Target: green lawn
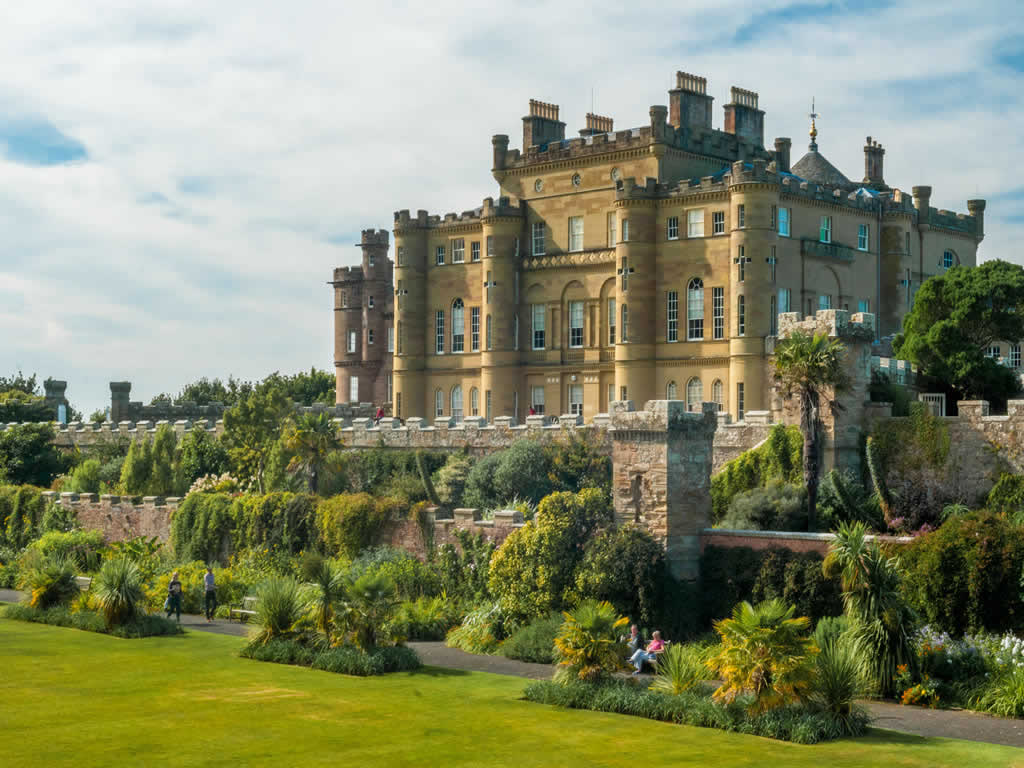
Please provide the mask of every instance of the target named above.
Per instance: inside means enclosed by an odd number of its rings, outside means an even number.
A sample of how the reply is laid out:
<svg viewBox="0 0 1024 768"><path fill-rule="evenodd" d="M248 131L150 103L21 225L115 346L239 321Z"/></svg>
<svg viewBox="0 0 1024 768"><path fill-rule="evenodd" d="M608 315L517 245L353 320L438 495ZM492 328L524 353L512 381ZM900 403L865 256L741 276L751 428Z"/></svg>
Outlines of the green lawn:
<svg viewBox="0 0 1024 768"><path fill-rule="evenodd" d="M912 737L879 731L864 739L808 747L603 713L558 710L519 700L525 681L516 678L436 669L365 679L238 659L241 639L189 632L186 636L132 640L0 619L0 764L6 766L172 765L379 766L413 765L436 766L479 765L552 766L681 764L727 766L956 766L1024 766L1021 750L956 741Z"/></svg>

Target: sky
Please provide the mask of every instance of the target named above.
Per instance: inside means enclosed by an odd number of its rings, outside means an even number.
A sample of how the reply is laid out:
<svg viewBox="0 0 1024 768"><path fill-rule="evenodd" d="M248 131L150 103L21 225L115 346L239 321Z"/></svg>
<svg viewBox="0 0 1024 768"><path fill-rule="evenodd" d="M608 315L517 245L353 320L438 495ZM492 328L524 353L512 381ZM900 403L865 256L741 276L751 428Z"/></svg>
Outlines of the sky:
<svg viewBox="0 0 1024 768"><path fill-rule="evenodd" d="M36 0L4 3L0 15L0 376L19 370L68 381L67 397L83 413L109 405L109 381L132 381L132 399L147 401L203 376L258 379L275 370L333 369L331 269L359 262L359 230L392 227L394 210L464 211L498 192L490 171L492 134L505 133L518 148L529 98L560 104L568 135L575 135L589 110L614 117L617 130L648 124L648 107L666 103L677 69L707 77L718 129L731 85L759 92L768 146L777 135L792 137L794 163L805 151L811 98L816 98L820 151L850 178L862 178L865 135L885 145L885 179L891 186L933 185L932 206L965 212L967 198L987 198L986 233L980 256L1024 263L1024 12L1016 0L798 0L689 0L685 2L505 2L492 9L457 2L195 1Z"/></svg>

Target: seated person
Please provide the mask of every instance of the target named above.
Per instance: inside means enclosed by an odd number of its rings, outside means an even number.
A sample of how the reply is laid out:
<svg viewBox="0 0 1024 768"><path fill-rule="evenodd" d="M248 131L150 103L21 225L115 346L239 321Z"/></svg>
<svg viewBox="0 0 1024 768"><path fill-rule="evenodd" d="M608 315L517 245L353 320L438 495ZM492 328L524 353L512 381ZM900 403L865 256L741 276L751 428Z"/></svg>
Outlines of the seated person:
<svg viewBox="0 0 1024 768"><path fill-rule="evenodd" d="M652 637L652 641L648 644L646 649L639 649L630 657L629 661L636 668L632 675L639 675L644 662L657 660L657 654L663 650L665 645L662 639L660 631L654 631Z"/></svg>
<svg viewBox="0 0 1024 768"><path fill-rule="evenodd" d="M632 654L643 647L642 638L637 625L633 623L630 628L630 635L624 639L628 648Z"/></svg>

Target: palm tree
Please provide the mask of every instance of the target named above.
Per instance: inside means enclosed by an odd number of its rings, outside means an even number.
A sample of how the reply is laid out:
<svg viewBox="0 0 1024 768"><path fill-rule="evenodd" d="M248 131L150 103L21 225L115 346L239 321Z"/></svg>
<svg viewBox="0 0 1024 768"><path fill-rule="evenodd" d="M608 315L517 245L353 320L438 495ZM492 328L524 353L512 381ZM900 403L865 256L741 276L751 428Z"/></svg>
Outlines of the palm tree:
<svg viewBox="0 0 1024 768"><path fill-rule="evenodd" d="M302 565L302 576L314 589L311 605L316 615L317 628L324 633L326 645L331 646L331 631L336 604L345 596L346 576L334 561L316 554L307 556Z"/></svg>
<svg viewBox="0 0 1024 768"><path fill-rule="evenodd" d="M370 652L376 647L379 633L391 617L398 602L395 584L386 574L367 572L357 580L347 583L347 598L344 604L345 620L354 633L357 645L365 651Z"/></svg>
<svg viewBox="0 0 1024 768"><path fill-rule="evenodd" d="M286 428L285 439L285 447L293 456L288 466L290 472L302 469L306 472L310 492L315 494L318 489L319 477L328 455L341 447L342 441L338 438L336 428L325 412L303 414Z"/></svg>
<svg viewBox="0 0 1024 768"><path fill-rule="evenodd" d="M800 427L804 438L803 453L803 475L807 493L808 515L808 530L816 529L816 505L819 480L819 458L821 450L821 407L826 404L833 413L840 408L834 396L849 386L849 379L843 367L844 356L842 343L836 339L830 340L825 333L809 334L797 330L777 346L774 360L775 378L784 397L798 396L800 407Z"/></svg>
<svg viewBox="0 0 1024 768"><path fill-rule="evenodd" d="M606 601L586 600L573 611L563 613L564 621L554 641L559 666L555 679L564 684L573 679L588 680L598 680L622 667L622 646L618 639L622 629L629 623L627 617L619 615L612 604Z"/></svg>

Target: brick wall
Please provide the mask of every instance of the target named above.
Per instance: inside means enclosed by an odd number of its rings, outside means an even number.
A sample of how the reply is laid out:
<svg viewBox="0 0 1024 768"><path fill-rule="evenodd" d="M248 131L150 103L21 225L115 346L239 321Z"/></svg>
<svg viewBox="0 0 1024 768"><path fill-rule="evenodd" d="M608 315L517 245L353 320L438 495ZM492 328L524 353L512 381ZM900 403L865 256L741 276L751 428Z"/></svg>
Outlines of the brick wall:
<svg viewBox="0 0 1024 768"><path fill-rule="evenodd" d="M701 551L710 546L729 548L745 547L755 550L761 550L780 547L796 552L817 552L823 556L827 554L831 544L835 539L835 535L830 533L780 532L774 531L754 531L706 528L701 534ZM908 543L912 537L877 536L868 535L866 539L892 543Z"/></svg>
<svg viewBox="0 0 1024 768"><path fill-rule="evenodd" d="M46 492L44 496L74 510L82 528L101 530L107 542L130 539L137 536L156 537L162 542L169 539L171 513L178 505L180 499L173 497L165 499L161 497L143 497L137 505L132 498L113 495L82 494Z"/></svg>

